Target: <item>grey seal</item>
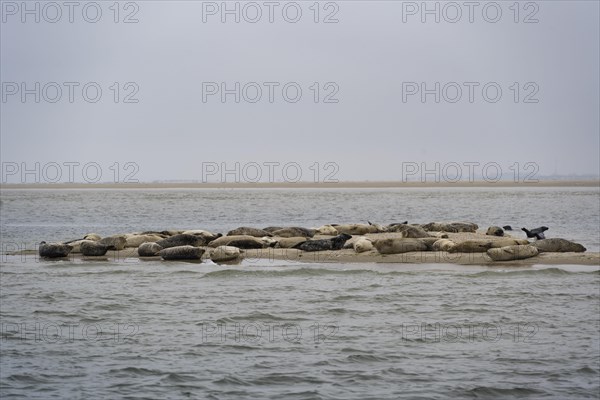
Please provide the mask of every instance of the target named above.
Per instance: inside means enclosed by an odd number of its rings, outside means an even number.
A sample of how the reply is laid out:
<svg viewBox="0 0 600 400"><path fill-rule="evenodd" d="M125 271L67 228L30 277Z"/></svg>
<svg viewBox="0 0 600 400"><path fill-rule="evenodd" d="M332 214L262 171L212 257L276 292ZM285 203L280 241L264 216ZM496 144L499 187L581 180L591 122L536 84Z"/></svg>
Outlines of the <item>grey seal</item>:
<svg viewBox="0 0 600 400"><path fill-rule="evenodd" d="M581 244L564 239L560 238L551 238L549 239L543 239L535 241L532 245L536 247L540 252L585 252L586 248Z"/></svg>
<svg viewBox="0 0 600 400"><path fill-rule="evenodd" d="M421 251L428 251L428 246L424 242L418 239L410 238L390 238L386 239L382 239L376 240L373 244L374 246L380 254L398 254L410 252Z"/></svg>
<svg viewBox="0 0 600 400"><path fill-rule="evenodd" d="M272 236L274 235L270 232L261 229L249 227L239 227L228 232L227 235L228 236L246 235L248 236L259 237Z"/></svg>
<svg viewBox="0 0 600 400"><path fill-rule="evenodd" d="M42 241L39 246L39 253L40 257L49 258L58 258L67 257L71 251L73 247L71 245L62 243L49 243Z"/></svg>
<svg viewBox="0 0 600 400"><path fill-rule="evenodd" d="M156 241L156 243L164 249L172 247L183 246L195 246L193 247L201 246L206 244L205 240L199 236L188 234L177 234L167 238Z"/></svg>
<svg viewBox="0 0 600 400"><path fill-rule="evenodd" d="M154 242L148 242L141 244L138 248L138 255L141 257L148 257L157 256L160 251L164 249L161 246Z"/></svg>
<svg viewBox="0 0 600 400"><path fill-rule="evenodd" d="M80 243L80 249L83 256L104 256L108 251L110 246L96 241L87 240Z"/></svg>
<svg viewBox="0 0 600 400"><path fill-rule="evenodd" d="M165 260L200 260L205 251L204 249L197 247L187 245L183 246L177 246L164 249L159 251L159 255Z"/></svg>
<svg viewBox="0 0 600 400"><path fill-rule="evenodd" d="M277 230L271 232L273 236L289 238L290 237L312 237L316 234L314 229L310 229L299 227L288 227Z"/></svg>

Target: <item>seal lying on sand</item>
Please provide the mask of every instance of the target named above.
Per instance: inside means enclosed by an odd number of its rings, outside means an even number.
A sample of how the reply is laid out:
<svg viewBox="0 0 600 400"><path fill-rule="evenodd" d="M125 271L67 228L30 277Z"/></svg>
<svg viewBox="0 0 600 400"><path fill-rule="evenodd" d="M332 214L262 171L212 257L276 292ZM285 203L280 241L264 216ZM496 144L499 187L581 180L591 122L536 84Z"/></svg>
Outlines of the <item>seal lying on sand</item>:
<svg viewBox="0 0 600 400"><path fill-rule="evenodd" d="M110 246L96 241L85 240L80 243L80 250L83 256L104 256L108 251Z"/></svg>
<svg viewBox="0 0 600 400"><path fill-rule="evenodd" d="M582 245L565 239L559 238L552 238L550 239L544 239L535 241L532 245L536 247L539 252L585 252L586 248Z"/></svg>
<svg viewBox="0 0 600 400"><path fill-rule="evenodd" d="M283 238L278 241L276 247L283 248L293 248L301 243L306 242L308 239L305 237L292 237L288 238Z"/></svg>
<svg viewBox="0 0 600 400"><path fill-rule="evenodd" d="M487 230L486 235L491 236L496 236L500 237L504 236L504 230L501 228L497 226L490 226Z"/></svg>
<svg viewBox="0 0 600 400"><path fill-rule="evenodd" d="M164 249L161 246L154 242L148 242L141 244L138 248L138 255L141 257L148 257L157 256L160 251Z"/></svg>
<svg viewBox="0 0 600 400"><path fill-rule="evenodd" d="M59 258L68 256L72 249L72 246L68 244L58 243L46 243L45 241L41 241L39 247L39 253L40 257L49 258Z"/></svg>
<svg viewBox="0 0 600 400"><path fill-rule="evenodd" d="M312 237L316 234L314 229L310 229L299 227L288 227L277 230L271 232L273 236L288 238L291 237Z"/></svg>
<svg viewBox="0 0 600 400"><path fill-rule="evenodd" d="M408 238L391 238L387 239L381 239L377 240L373 243L375 247L380 254L398 254L417 251L427 251L428 249L427 245L422 241L418 239Z"/></svg>
<svg viewBox="0 0 600 400"><path fill-rule="evenodd" d="M220 246L211 251L210 256L211 260L215 262L220 262L231 261L239 258L241 254L239 247L225 246Z"/></svg>
<svg viewBox="0 0 600 400"><path fill-rule="evenodd" d="M335 228L338 233L342 234L353 235L363 235L369 233L378 233L377 227L373 225L363 224L350 224L338 225L332 224L331 226Z"/></svg>
<svg viewBox="0 0 600 400"><path fill-rule="evenodd" d="M300 243L294 247L294 248L306 251L339 250L343 248L344 243L353 236L343 233L331 239L310 240Z"/></svg>
<svg viewBox="0 0 600 400"><path fill-rule="evenodd" d="M187 230L189 231L184 231L183 234L188 234L200 237L204 240L204 244L206 244L213 240L214 240L222 236L221 232L216 234L205 230Z"/></svg>
<svg viewBox="0 0 600 400"><path fill-rule="evenodd" d="M453 253L483 253L492 247L492 241L476 240L467 240L456 244L447 251Z"/></svg>
<svg viewBox="0 0 600 400"><path fill-rule="evenodd" d="M447 239L440 239L433 243L432 248L435 251L449 251L455 244L455 242L451 240Z"/></svg>
<svg viewBox="0 0 600 400"><path fill-rule="evenodd" d="M535 228L531 230L525 229L527 228L522 228L522 229L526 234L528 238L534 238L534 237L538 240L545 239L545 237L544 232L550 228L543 226L541 227Z"/></svg>
<svg viewBox="0 0 600 400"><path fill-rule="evenodd" d="M515 245L511 246L507 246L498 248L492 248L487 250L487 254L492 260L497 261L507 261L525 259L536 256L538 253L538 249L531 245Z"/></svg>
<svg viewBox="0 0 600 400"><path fill-rule="evenodd" d="M195 247L205 245L205 241L202 237L194 235L188 234L178 234L155 242L164 249L172 247L189 245Z"/></svg>
<svg viewBox="0 0 600 400"><path fill-rule="evenodd" d="M126 244L126 239L125 235L113 235L115 236L111 236L103 238L98 241L101 244L107 245L109 250L114 250L119 251L124 249Z"/></svg>
<svg viewBox="0 0 600 400"><path fill-rule="evenodd" d="M400 224L389 228L389 232L402 232L402 237L407 238L421 238L432 237L429 233L420 226Z"/></svg>
<svg viewBox="0 0 600 400"><path fill-rule="evenodd" d="M208 247L229 246L233 246L244 249L255 249L264 248L268 246L262 239L255 237L247 235L234 235L232 236L223 236L208 243Z"/></svg>
<svg viewBox="0 0 600 400"><path fill-rule="evenodd" d="M329 225L324 225L316 229L316 233L323 235L331 236L335 236L339 234L339 232L333 226Z"/></svg>
<svg viewBox="0 0 600 400"><path fill-rule="evenodd" d="M142 244L148 242L155 242L159 240L163 239L163 237L158 235L153 235L133 234L125 234L126 239L125 248L134 247L138 247Z"/></svg>
<svg viewBox="0 0 600 400"><path fill-rule="evenodd" d="M354 249L356 253L360 253L372 250L374 248L371 240L365 237L360 237L358 240L353 243L353 249Z"/></svg>
<svg viewBox="0 0 600 400"><path fill-rule="evenodd" d="M470 223L458 222L446 223L433 222L421 226L427 231L441 231L455 233L464 232L468 232L475 233L478 228L478 224Z"/></svg>
<svg viewBox="0 0 600 400"><path fill-rule="evenodd" d="M165 260L200 260L205 250L201 248L187 245L184 246L177 246L164 249L159 251L159 255Z"/></svg>
<svg viewBox="0 0 600 400"><path fill-rule="evenodd" d="M249 227L239 227L228 232L226 236L234 236L243 235L257 237L273 236L273 234L262 229L255 228Z"/></svg>

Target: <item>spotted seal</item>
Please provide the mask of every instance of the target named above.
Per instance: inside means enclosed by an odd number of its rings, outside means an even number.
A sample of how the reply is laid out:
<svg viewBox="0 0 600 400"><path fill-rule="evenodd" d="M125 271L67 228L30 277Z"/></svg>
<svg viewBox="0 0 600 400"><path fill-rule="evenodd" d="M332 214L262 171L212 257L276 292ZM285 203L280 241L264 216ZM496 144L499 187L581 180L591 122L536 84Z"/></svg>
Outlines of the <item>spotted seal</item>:
<svg viewBox="0 0 600 400"><path fill-rule="evenodd" d="M157 256L159 252L164 249L161 246L154 242L145 242L139 246L137 250L140 257L148 257Z"/></svg>
<svg viewBox="0 0 600 400"><path fill-rule="evenodd" d="M236 236L243 235L257 237L273 236L273 234L262 229L255 228L249 227L239 227L228 232L226 236Z"/></svg>
<svg viewBox="0 0 600 400"><path fill-rule="evenodd" d="M200 260L205 251L205 250L201 248L188 245L182 246L176 246L167 248L160 250L158 254L165 260Z"/></svg>
<svg viewBox="0 0 600 400"><path fill-rule="evenodd" d="M38 249L40 257L47 258L58 258L67 257L72 250L72 246L68 244L60 243L48 243L43 240L40 244Z"/></svg>
<svg viewBox="0 0 600 400"><path fill-rule="evenodd" d="M199 236L188 234L177 234L155 242L164 249L172 247L183 246L195 246L193 247L201 246L206 244L205 240Z"/></svg>

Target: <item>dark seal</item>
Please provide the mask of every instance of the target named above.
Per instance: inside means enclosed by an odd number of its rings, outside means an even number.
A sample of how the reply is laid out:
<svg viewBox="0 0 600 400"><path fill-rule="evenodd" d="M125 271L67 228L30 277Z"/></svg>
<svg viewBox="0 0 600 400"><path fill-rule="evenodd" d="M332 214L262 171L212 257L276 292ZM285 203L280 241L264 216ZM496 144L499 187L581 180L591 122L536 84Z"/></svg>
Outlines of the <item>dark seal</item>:
<svg viewBox="0 0 600 400"><path fill-rule="evenodd" d="M73 247L71 245L60 243L46 243L45 241L41 241L39 247L39 253L40 257L49 258L56 258L67 257L71 251Z"/></svg>
<svg viewBox="0 0 600 400"><path fill-rule="evenodd" d="M525 229L527 228L522 228L522 229L526 234L528 238L534 238L534 237L538 240L546 239L545 238L544 232L548 230L549 228L545 226L541 227L535 228L531 230Z"/></svg>
<svg viewBox="0 0 600 400"><path fill-rule="evenodd" d="M338 250L342 249L346 241L353 237L347 234L343 233L335 237L329 239L311 240L306 241L298 244L294 248L309 252L311 251L334 250Z"/></svg>

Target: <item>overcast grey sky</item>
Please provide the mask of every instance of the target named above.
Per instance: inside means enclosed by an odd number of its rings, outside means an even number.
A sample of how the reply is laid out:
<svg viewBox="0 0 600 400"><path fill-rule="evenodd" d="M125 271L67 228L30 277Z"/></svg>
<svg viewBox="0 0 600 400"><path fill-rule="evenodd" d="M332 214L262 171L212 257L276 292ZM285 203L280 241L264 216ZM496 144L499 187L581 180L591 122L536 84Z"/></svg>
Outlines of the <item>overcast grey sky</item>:
<svg viewBox="0 0 600 400"><path fill-rule="evenodd" d="M222 2L161 1L105 2L52 3L27 1L28 14L20 2L2 1L1 52L1 149L3 182L22 182L21 169L41 164L41 180L55 178L55 163L61 166L63 182L70 167L76 180L81 182L84 165L97 162L105 182L131 174L138 180L219 180L222 165L233 170L239 161L241 178L256 179L256 164L261 167L262 181L286 179L282 168L287 164L300 166L303 181L323 180L327 176L341 180L401 180L407 168L470 164L477 175L486 163L497 163L510 178L518 168L520 180L535 169L538 176L552 174L598 174L600 145L599 94L599 1L471 2L427 2L424 14L422 2L369 1L227 2L227 8L239 11L239 24L235 14L222 14ZM297 176L296 166L285 173L292 181ZM229 93L221 98L222 82ZM237 103L235 82L240 82Z"/></svg>

